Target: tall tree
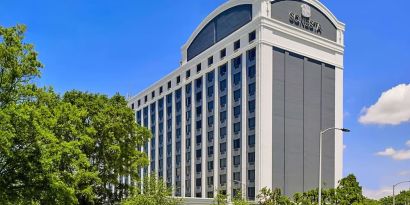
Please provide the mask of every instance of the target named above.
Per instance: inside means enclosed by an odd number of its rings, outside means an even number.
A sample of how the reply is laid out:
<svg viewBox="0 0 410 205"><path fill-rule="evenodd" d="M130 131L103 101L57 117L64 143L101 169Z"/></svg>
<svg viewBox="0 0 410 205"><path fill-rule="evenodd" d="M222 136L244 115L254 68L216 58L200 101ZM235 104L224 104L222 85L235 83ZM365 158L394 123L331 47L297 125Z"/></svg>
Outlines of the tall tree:
<svg viewBox="0 0 410 205"><path fill-rule="evenodd" d="M92 140L84 142L82 149L85 154L89 157L92 167L92 171L96 171L102 183L96 184L96 193L99 197L99 203L114 203L119 201L132 193L134 188L133 184L135 184L139 181L138 170L143 166L148 165L148 160L145 154L138 150L151 136L150 132L145 128L138 126L135 122L135 118L132 110L128 108L125 98L117 94L111 98L103 95L84 93L77 91L66 92L63 98L63 101L84 110L85 114L82 119L83 124L85 127L86 134ZM125 177L127 183L122 183L119 177Z"/></svg>
<svg viewBox="0 0 410 205"><path fill-rule="evenodd" d="M136 149L141 146L150 138L150 132L136 124L133 112L127 105L125 98L117 95L110 98L104 95L84 93L76 91L68 92L62 97L54 93L51 88L37 88L32 80L40 75L41 64L37 59L37 55L32 45L23 43L25 26L17 26L10 28L0 28L0 204L116 204L122 199L134 192L134 185L138 180L138 169L148 164L148 160L145 154ZM121 179L128 178L126 183Z"/></svg>
<svg viewBox="0 0 410 205"><path fill-rule="evenodd" d="M17 25L17 26L9 28L0 27L0 108L4 107L8 104L17 101L24 92L22 92L26 87L26 86L31 84L32 79L40 76L40 69L42 65L37 58L38 53L34 51L34 46L23 42L26 29L25 25Z"/></svg>

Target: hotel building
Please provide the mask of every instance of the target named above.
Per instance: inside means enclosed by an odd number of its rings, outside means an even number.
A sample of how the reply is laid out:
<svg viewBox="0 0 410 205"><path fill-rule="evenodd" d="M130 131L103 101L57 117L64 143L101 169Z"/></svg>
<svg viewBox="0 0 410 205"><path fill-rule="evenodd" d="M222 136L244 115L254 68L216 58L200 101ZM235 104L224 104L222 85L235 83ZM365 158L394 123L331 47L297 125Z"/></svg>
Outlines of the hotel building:
<svg viewBox="0 0 410 205"><path fill-rule="evenodd" d="M142 176L153 172L173 187L173 196L183 197L188 204L205 204L211 202L218 189L233 197L239 190L247 199L254 200L260 189L264 187L279 188L288 196L296 192L303 192L318 187L319 157L319 134L321 129L343 126L343 83L344 25L322 4L317 0L230 0L217 8L202 21L182 48L182 58L180 67L137 95L128 99L129 105L135 112L137 122L151 130L153 135L151 141L141 148L149 157L150 165L140 170ZM342 176L343 146L342 133L329 132L323 139L323 183L325 187L335 187Z"/></svg>

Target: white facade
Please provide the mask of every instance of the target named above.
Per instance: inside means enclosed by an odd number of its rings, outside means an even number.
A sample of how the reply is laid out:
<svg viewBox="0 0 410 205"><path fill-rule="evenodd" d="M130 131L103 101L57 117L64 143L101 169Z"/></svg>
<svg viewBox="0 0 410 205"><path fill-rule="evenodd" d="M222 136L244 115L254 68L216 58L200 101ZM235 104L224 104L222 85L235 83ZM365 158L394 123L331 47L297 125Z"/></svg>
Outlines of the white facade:
<svg viewBox="0 0 410 205"><path fill-rule="evenodd" d="M147 153L151 160L151 149L155 148L155 173L159 171L159 113L159 99L163 99L164 118L163 123L163 152L162 171L165 181L167 174L167 110L166 96L173 93L172 98L172 160L171 183L174 188L180 187L180 195L191 203L206 204L213 200L207 200L209 194L207 165L209 160L207 138L207 107L206 74L214 70L214 106L213 117L215 122L219 122L220 109L218 68L226 64L228 69L227 82L227 106L226 173L226 185L225 189L228 195L232 196L234 187L240 187L244 196L249 196L248 189L248 167L254 167L255 175L254 188L257 196L258 191L264 187L275 187L287 189L275 184L274 167L277 163L274 159L274 142L276 134L276 130L272 128L274 123L273 115L275 111L274 100L274 66L273 47L286 51L285 55L291 53L303 56L305 60L311 59L334 67L334 109L330 116L334 116L334 127L343 127L343 67L344 45L344 26L326 7L316 0L305 0L301 2L319 10L336 28L336 41L330 40L318 34L272 18L272 8L275 4L265 0L230 0L213 11L197 28L182 48L182 63L180 67L137 95L128 100L129 104L136 112L140 112L140 121L142 125L151 128L151 113L150 105L155 103L155 146L148 145ZM245 4L252 4L252 20L240 28L189 60L187 50L201 30L211 21L220 14L230 8ZM248 119L246 113L248 113L247 64L247 52L256 48L256 108L255 115L256 119L255 138L255 165L250 166L248 161ZM232 159L234 151L233 146L233 98L232 59L242 57L241 88L241 125L240 168L235 168ZM196 164L195 120L195 80L201 77L204 79L202 85L202 118L201 165L200 179L201 183L200 196L197 195L195 170ZM343 160L343 142L341 133L335 133L335 139L332 143L331 156L332 167L323 171L331 170L332 181L327 182L333 186L342 178ZM176 147L176 112L175 91L181 89L181 123L180 186L176 186ZM218 148L220 147L219 123L214 123L213 128L213 183L212 188L215 192L219 188L220 172L220 153ZM186 87L191 82L192 104L190 142L190 161L188 164L186 154L187 142ZM234 181L232 169L240 169L241 182ZM188 183L190 187L190 193L186 193L187 189L187 166L190 167L191 179ZM303 151L301 156L304 164L309 152L302 143ZM143 111L148 105L148 124L144 123ZM249 42L249 34L256 30L256 39ZM240 48L234 51L234 42L240 40ZM226 49L226 56L221 59L220 55L221 49ZM208 58L213 55L213 64L208 67ZM300 185L302 191L306 191L303 180ZM283 168L286 173L287 162L283 162ZM197 72L197 64L201 64L201 71ZM288 194L297 188L283 191ZM285 188L287 176L283 176ZM302 115L306 122L305 110ZM190 69L190 77L185 76ZM303 179L311 173L303 174ZM304 100L306 91L302 91ZM170 81L172 87L167 89ZM158 92L162 86L162 93ZM151 171L151 164L147 170ZM179 76L180 82L176 83ZM322 117L324 111L320 111ZM319 137L319 129L316 136Z"/></svg>

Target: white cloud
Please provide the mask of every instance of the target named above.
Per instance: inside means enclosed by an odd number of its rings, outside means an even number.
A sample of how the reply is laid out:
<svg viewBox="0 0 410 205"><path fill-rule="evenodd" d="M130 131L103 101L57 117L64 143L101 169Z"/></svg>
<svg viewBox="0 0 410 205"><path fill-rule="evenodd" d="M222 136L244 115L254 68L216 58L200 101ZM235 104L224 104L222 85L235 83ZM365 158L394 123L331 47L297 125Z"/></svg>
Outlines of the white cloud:
<svg viewBox="0 0 410 205"><path fill-rule="evenodd" d="M406 144L409 148L410 147L410 140L406 142Z"/></svg>
<svg viewBox="0 0 410 205"><path fill-rule="evenodd" d="M392 194L392 188L391 186L386 187L388 186L378 189L373 189L375 190L363 188L363 195L371 199L375 199L377 200L387 196L391 196ZM395 190L396 193L400 193L401 191L408 190L408 186L397 186Z"/></svg>
<svg viewBox="0 0 410 205"><path fill-rule="evenodd" d="M398 125L402 123L410 121L410 84L401 84L397 86L390 89L382 93L382 94L376 103L368 108L366 107L363 108L361 117L359 118L359 122L363 124L368 124L391 125Z"/></svg>
<svg viewBox="0 0 410 205"><path fill-rule="evenodd" d="M392 188L388 187L384 187L384 188L373 190L364 188L363 191L363 195L367 197L368 198L372 199L376 199L377 200L387 196L392 195Z"/></svg>
<svg viewBox="0 0 410 205"><path fill-rule="evenodd" d="M410 171L402 171L397 175L402 176L410 176Z"/></svg>
<svg viewBox="0 0 410 205"><path fill-rule="evenodd" d="M393 148L388 148L383 151L377 153L375 154L379 156L390 157L395 160L410 160L410 150L396 150Z"/></svg>

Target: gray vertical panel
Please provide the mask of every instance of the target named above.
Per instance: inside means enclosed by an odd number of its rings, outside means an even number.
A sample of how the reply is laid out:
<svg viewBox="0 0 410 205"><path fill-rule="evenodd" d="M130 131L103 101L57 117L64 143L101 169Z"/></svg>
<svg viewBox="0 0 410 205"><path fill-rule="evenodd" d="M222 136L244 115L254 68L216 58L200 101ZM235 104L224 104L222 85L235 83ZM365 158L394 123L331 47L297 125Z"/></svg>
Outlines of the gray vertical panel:
<svg viewBox="0 0 410 205"><path fill-rule="evenodd" d="M303 61L303 57L290 54L286 55L285 74L285 185L286 183L285 194L290 195L294 193L303 191L303 168Z"/></svg>
<svg viewBox="0 0 410 205"><path fill-rule="evenodd" d="M304 192L318 187L319 147L319 134L321 126L321 80L321 63L316 61L306 60L304 67Z"/></svg>
<svg viewBox="0 0 410 205"><path fill-rule="evenodd" d="M323 66L322 73L322 129L324 129L335 126L335 71L333 67L327 66ZM323 142L323 173L322 177L325 187L334 187L335 183L335 178L334 174L335 170L335 140L334 131L331 131L324 135Z"/></svg>
<svg viewBox="0 0 410 205"><path fill-rule="evenodd" d="M276 188L285 189L284 183L285 169L284 164L285 144L284 139L285 131L284 129L285 125L284 119L285 115L284 111L285 85L285 56L284 51L279 50L274 47L273 54L273 115L272 134L273 166L273 187Z"/></svg>

